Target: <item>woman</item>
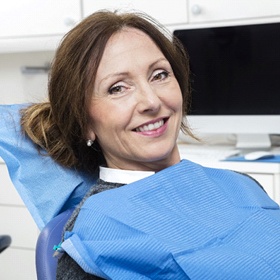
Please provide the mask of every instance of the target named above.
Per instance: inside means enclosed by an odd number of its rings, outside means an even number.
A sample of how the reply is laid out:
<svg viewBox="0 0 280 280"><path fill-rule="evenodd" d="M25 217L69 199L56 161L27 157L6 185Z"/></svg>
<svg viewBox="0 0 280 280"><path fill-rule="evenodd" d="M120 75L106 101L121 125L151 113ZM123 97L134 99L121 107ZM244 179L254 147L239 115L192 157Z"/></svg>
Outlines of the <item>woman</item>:
<svg viewBox="0 0 280 280"><path fill-rule="evenodd" d="M92 125L91 117L95 110L91 105L99 107L98 102L103 105L101 96L93 95L93 87L95 82L97 70L107 42L113 34L118 32L126 26L142 30L150 36L169 62L175 77L179 84L183 101L181 116L185 114L189 96L188 69L188 61L184 52L178 42L173 44L150 21L151 19L144 20L140 17L128 14L120 17L115 14L99 12L93 15L82 22L67 35L57 52L51 70L49 84L49 102L32 106L29 110L25 111L22 123L24 129L35 143L47 150L50 155L63 165L94 171L101 165L105 163L104 152L98 140L94 141L90 149L88 148L89 140L95 140L96 135L89 135ZM121 112L115 112L122 115L126 107L128 101L124 101ZM187 126L182 123L182 129L186 132L191 134ZM142 120L138 121L132 129L142 125ZM153 118L146 118L143 122L151 121ZM157 76L162 78L167 74L163 73ZM113 91L106 99L112 99ZM177 122L174 129L179 129ZM178 136L174 133L173 140ZM150 113L151 116L159 113ZM181 123L181 119L175 121ZM147 55L150 50L146 49Z"/></svg>
<svg viewBox="0 0 280 280"><path fill-rule="evenodd" d="M22 117L22 127L32 140L42 148L59 163L65 166L93 172L100 167L100 176L96 186L93 186L66 226L65 240L62 247L66 251L60 259L57 272L57 279L99 279L98 277L109 279L183 279L198 278L206 272L210 279L217 276L217 271L212 269L203 270L209 266L207 257L201 264L198 274L196 265L190 268L189 256L181 262L176 245L187 243L185 230L179 234L178 222L182 226L187 218L186 229L193 223L187 217L181 221L178 212L189 207L192 200L186 206L181 198L185 195L186 187L177 190L182 194L174 196L174 201L181 203L181 209L174 209L175 217L167 211L163 221L169 221L168 225L158 224L161 213L173 206L164 207L166 192L172 197L173 188L184 183L193 176L200 179L196 184L202 188L199 205L204 203L210 207L218 201L223 205L223 200L207 201L210 193L224 188L228 179L235 186L238 180L241 190L244 184L262 192L261 188L244 176L220 171L212 173L206 169L201 174L201 167L190 165L181 176L180 157L176 141L180 129L193 136L183 120L189 101L188 59L181 46L176 40L172 41L151 19L142 15L99 12L90 16L67 34L57 52L52 67L49 85L49 96L50 102L33 105L24 111ZM152 215L154 209L148 212L149 207L145 206L139 217L135 204L128 204L136 197L135 192L145 192L137 194L142 200L162 198L157 218L146 224L145 228L150 235L156 229L158 236L139 246L138 236L141 226L137 224L137 236L133 242L125 242L120 251L116 241L111 244L116 233L122 235L126 232L127 224L115 225L111 216L106 216L102 213L102 222L96 220L100 212L93 208L101 203L102 211L120 201L132 193L131 197L110 210L109 215L115 215L119 211L121 220L127 215L132 217L126 221L130 223L147 223L149 215L142 220L145 210ZM83 234L84 228L88 228L85 237L91 235L102 243L101 250L110 243L109 252L97 254L96 239L92 250L90 239L85 241L79 239ZM211 239L206 232L200 241L203 246L218 235L231 230L232 223L229 230L224 228L217 234L210 224ZM234 212L233 217L241 217L240 213L230 205L222 211L219 206L216 218L227 213L225 220ZM174 231L164 246L160 244L157 252L153 251L154 245L170 231ZM153 180L162 187L144 189L145 182L153 185ZM222 263L220 267L225 269L224 277L232 274L231 269L226 269L226 264ZM197 217L202 230L201 224L208 221L202 214ZM141 248L147 248L147 257L141 257ZM135 232L134 227L125 238L130 240ZM148 255L157 256L160 267ZM143 197L143 193L155 190L154 194ZM234 218L230 218L235 228L239 222ZM249 209L243 216L248 217L253 214ZM120 212L129 205L131 211ZM165 176L173 176L177 177L166 181ZM269 276L276 274L274 266ZM162 268L162 263L167 257L168 261ZM187 191L190 197L194 187ZM184 247L179 255L188 251ZM82 216L90 210L90 216ZM238 276L245 272L240 268ZM172 252L166 253L167 246ZM172 251L175 247L177 255ZM101 233L94 231L101 229ZM79 241L75 244L77 236ZM274 204L270 202L272 209ZM193 228L199 227L193 224Z"/></svg>

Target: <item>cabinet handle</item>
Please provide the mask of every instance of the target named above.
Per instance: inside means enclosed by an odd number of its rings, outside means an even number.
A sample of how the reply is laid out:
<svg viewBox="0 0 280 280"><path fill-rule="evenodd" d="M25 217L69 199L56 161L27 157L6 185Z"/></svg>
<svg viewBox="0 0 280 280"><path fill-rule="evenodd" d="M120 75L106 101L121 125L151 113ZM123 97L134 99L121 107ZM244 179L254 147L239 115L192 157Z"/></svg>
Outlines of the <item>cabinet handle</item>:
<svg viewBox="0 0 280 280"><path fill-rule="evenodd" d="M35 74L48 73L50 69L50 65L49 63L43 66L22 66L21 69L21 73L24 74Z"/></svg>
<svg viewBox="0 0 280 280"><path fill-rule="evenodd" d="M199 5L193 5L191 9L192 13L194 14L192 15L197 15L201 14L202 9L201 8Z"/></svg>

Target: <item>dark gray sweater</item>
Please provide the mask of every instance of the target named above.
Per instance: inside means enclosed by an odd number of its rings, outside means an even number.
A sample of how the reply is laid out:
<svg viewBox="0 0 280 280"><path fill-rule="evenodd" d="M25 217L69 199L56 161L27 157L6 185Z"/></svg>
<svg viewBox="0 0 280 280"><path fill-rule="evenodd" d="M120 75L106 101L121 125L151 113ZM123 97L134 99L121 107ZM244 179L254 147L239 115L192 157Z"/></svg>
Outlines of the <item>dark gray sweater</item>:
<svg viewBox="0 0 280 280"><path fill-rule="evenodd" d="M101 278L87 273L65 252L58 261L57 271L56 278L58 280L82 280L99 279L103 279ZM105 182L99 179L96 184L90 190L79 205L74 211L72 215L66 224L65 231L70 231L72 230L81 207L84 203L88 197L103 191L108 190L122 186L124 184L111 183Z"/></svg>

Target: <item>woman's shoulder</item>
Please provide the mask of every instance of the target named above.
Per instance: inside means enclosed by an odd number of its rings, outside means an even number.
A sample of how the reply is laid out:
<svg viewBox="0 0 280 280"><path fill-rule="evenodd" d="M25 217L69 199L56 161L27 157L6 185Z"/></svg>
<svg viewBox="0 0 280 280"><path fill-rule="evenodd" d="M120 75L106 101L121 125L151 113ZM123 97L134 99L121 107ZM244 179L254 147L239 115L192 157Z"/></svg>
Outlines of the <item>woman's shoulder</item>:
<svg viewBox="0 0 280 280"><path fill-rule="evenodd" d="M96 184L93 185L86 194L82 200L77 207L76 207L71 216L67 222L65 226L65 231L71 231L79 214L81 208L84 204L87 199L91 196L111 189L117 188L123 185L123 184L108 182L106 182L100 179L97 179Z"/></svg>

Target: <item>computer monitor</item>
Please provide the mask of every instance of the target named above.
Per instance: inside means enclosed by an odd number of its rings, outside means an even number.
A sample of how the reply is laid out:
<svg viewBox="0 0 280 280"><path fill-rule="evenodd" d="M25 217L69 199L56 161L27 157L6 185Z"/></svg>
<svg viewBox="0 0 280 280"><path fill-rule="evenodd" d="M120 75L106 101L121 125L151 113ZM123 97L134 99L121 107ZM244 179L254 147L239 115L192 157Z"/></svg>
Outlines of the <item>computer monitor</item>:
<svg viewBox="0 0 280 280"><path fill-rule="evenodd" d="M175 30L173 34L183 43L189 55L190 59L192 94L192 100L188 120L195 133L210 134L236 134L236 147L241 148L267 148L271 146L271 135L280 134L280 23L264 23L260 24L200 28Z"/></svg>

